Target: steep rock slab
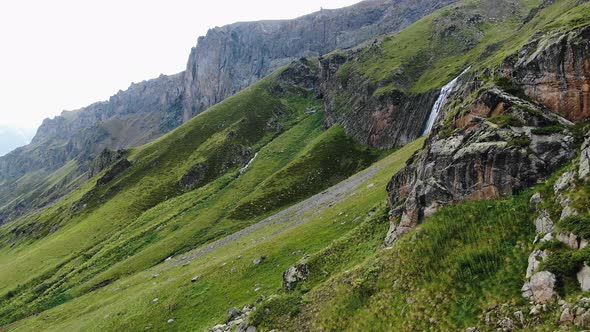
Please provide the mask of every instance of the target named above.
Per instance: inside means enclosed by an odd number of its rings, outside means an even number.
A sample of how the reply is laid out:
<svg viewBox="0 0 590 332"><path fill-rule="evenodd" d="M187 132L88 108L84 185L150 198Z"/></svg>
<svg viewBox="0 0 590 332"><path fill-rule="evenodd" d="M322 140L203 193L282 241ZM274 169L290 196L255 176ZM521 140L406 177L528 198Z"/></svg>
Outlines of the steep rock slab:
<svg viewBox="0 0 590 332"><path fill-rule="evenodd" d="M572 121L581 121L590 118L590 25L564 34L560 33L541 35L535 38L522 49L519 54L509 57L504 64L504 71L517 84L523 88L525 93L533 99L541 103L546 107Z"/></svg>
<svg viewBox="0 0 590 332"><path fill-rule="evenodd" d="M435 211L442 205L464 200L494 198L506 196L532 185L549 174L559 166L573 156L573 139L565 128L560 132L538 135L534 129L539 126L548 125L563 125L569 122L548 111L492 87L482 89L474 100L466 106L464 111L456 113L451 121L455 131L449 135L446 130L438 129L427 141L423 150L415 154L408 162L406 168L394 176L388 185L389 204L392 209L392 225L386 241L391 243L417 225L422 219Z"/></svg>
<svg viewBox="0 0 590 332"><path fill-rule="evenodd" d="M337 123L342 124L348 134L364 144L377 147L388 148L403 146L419 137L422 133L424 124L435 101L440 93L435 90L419 94L413 94L395 89L382 94L375 94L375 85L361 74L354 72L344 76L346 69L342 67L354 61L359 56L354 52L338 53L320 59L321 90L324 97L326 116L326 127Z"/></svg>

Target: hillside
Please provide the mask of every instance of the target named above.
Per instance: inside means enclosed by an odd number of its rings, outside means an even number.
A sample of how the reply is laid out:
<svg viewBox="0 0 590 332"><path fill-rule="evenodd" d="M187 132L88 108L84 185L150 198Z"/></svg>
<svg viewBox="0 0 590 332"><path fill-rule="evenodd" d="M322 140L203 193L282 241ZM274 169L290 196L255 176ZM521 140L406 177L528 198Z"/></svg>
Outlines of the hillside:
<svg viewBox="0 0 590 332"><path fill-rule="evenodd" d="M163 135L208 108L241 90L277 69L304 56L318 56L339 48L348 48L385 34L399 30L454 0L422 0L418 1L368 0L346 8L316 12L293 20L248 22L238 23L212 29L197 41L189 56L186 71L170 76L162 75L157 78L133 84L125 91L120 91L107 101L99 102L78 110L63 112L60 116L44 121L31 144L0 158L0 224L14 220L25 211L46 206L69 192L79 184L79 177L85 177L90 163L105 149L115 150L139 146ZM61 169L64 178L57 184L51 174ZM27 194L35 190L34 198ZM67 173L62 167L68 167Z"/></svg>
<svg viewBox="0 0 590 332"><path fill-rule="evenodd" d="M70 157L1 186L5 192L18 190L28 204L13 201L5 193L11 222L0 226L0 329L15 331L352 331L443 331L582 330L590 327L590 271L588 267L590 146L590 2L574 0L533 0L511 1L467 0L455 2L408 2L368 1L341 11L312 14L289 24L311 26L319 17L351 28L349 38L317 42L323 48L279 59L267 51L280 38L287 38L282 22L241 23L212 30L192 53L196 62L206 59L194 55L227 32L251 47L248 52L268 54L277 64L244 74L238 85L227 83L210 98L182 99L200 113L158 138L121 146L102 145L86 137L78 144L88 144L96 152L84 162ZM256 28L265 25L268 38L252 44ZM35 139L30 147L47 157L47 146ZM362 9L374 14L375 27L365 21ZM225 76L206 79L217 85ZM62 141L51 139L55 149Z"/></svg>

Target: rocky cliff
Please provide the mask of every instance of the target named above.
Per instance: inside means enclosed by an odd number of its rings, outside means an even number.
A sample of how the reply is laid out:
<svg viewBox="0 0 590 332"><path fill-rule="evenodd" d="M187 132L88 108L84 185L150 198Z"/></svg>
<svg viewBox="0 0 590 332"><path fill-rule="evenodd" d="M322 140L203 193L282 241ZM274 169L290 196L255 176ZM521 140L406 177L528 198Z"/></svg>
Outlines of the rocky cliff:
<svg viewBox="0 0 590 332"><path fill-rule="evenodd" d="M516 55L509 57L504 64L504 74L513 79L514 83L523 88L525 93L533 99L541 103L546 107L572 121L581 121L590 118L590 42L590 27L585 27L566 33L538 34Z"/></svg>
<svg viewBox="0 0 590 332"><path fill-rule="evenodd" d="M588 47L590 40L589 29L585 27L566 32L556 32L542 43L537 36L516 54L509 57L502 64L495 84L485 83L489 73L472 74L464 80L462 86L446 108L446 117L437 126L421 151L411 158L404 170L393 177L387 187L392 218L392 224L386 242L391 243L414 227L425 217L433 213L442 205L465 200L505 197L530 186L549 175L575 155L574 140L569 129L573 124L565 118L577 121L588 120L587 105L588 65L590 58Z"/></svg>
<svg viewBox="0 0 590 332"><path fill-rule="evenodd" d="M432 90L424 93L414 94L395 89L381 94L375 92L377 86L361 74L353 71L348 72L346 67L357 60L360 52L350 52L346 53L336 53L321 59L321 90L323 95L326 115L326 126L330 126L336 123L342 124L349 134L359 141L367 145L384 148L400 147L412 141L421 135L424 124L435 101L439 94L439 90Z"/></svg>
<svg viewBox="0 0 590 332"><path fill-rule="evenodd" d="M196 47L192 49L184 79L185 92L184 99L185 120L242 89L281 66L285 65L300 57L318 56L340 48L349 48L379 36L401 30L422 17L455 1L452 0L405 0L401 1L383 0L369 0L346 8L334 10L324 10L292 20L237 23L219 28L211 29L206 36L199 39Z"/></svg>

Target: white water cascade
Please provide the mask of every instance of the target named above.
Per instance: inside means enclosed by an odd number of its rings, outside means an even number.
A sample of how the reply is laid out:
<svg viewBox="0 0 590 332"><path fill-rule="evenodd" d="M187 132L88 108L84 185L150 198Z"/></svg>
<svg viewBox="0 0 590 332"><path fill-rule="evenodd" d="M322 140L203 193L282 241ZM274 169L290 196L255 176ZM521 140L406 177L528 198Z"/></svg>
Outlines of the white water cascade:
<svg viewBox="0 0 590 332"><path fill-rule="evenodd" d="M255 153L255 154L251 160L243 167L239 170L240 175L244 173L250 166L254 160L258 155L258 153Z"/></svg>
<svg viewBox="0 0 590 332"><path fill-rule="evenodd" d="M449 95L452 93L460 77L468 71L472 67L468 67L458 76L450 82L441 88L440 94L432 109L422 135L426 135L430 133L439 115L440 111L445 104Z"/></svg>

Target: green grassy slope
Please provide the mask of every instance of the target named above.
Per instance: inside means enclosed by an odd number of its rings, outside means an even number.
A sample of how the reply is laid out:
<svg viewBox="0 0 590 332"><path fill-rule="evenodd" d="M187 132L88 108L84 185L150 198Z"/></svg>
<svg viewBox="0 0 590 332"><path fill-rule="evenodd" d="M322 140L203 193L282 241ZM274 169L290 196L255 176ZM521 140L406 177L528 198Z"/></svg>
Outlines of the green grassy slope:
<svg viewBox="0 0 590 332"><path fill-rule="evenodd" d="M380 245L387 228L382 209L386 194L383 189L391 174L402 167L407 159L424 141L419 140L396 152L378 163L379 171L363 182L338 203L324 206L321 210L311 210L284 225L270 224L184 264L175 265L163 263L113 282L107 286L72 300L55 308L9 326L16 331L45 329L49 331L79 330L90 331L125 331L144 330L147 326L154 330L203 330L223 320L227 309L253 302L261 295L271 295L280 288L282 271L294 263L306 253L313 253L324 248L337 238L346 238L360 232L363 244L346 254L346 260L333 267L334 272L343 270L360 262ZM266 259L261 265L254 265L251 260L265 255ZM191 277L201 275L201 281L191 284ZM305 217L306 223L295 223ZM168 324L168 319L175 319L174 323ZM374 208L379 212L370 212Z"/></svg>
<svg viewBox="0 0 590 332"><path fill-rule="evenodd" d="M268 224L192 260L165 262L167 257L189 257L195 250L244 229L362 170L389 153L357 145L338 125L324 131L322 112L305 112L308 107L319 108L322 102L307 90L294 88L284 95L272 92L277 73L208 110L168 135L128 153L132 166L103 187L95 184L107 171L88 181L55 204L0 228L0 324L16 330L145 330L202 330L222 321L227 308L253 302L260 295L271 295L279 291L282 271L310 252L311 279L293 294L283 294L262 306L284 308L267 316L259 310L253 318L262 329L276 327L288 329L426 329L431 316L442 329L460 329L473 322L483 307L506 300L520 304L518 295L532 233L526 193L503 201L466 203L441 210L419 230L389 250L378 251L388 224L383 205L387 180L422 143L415 142L380 161L380 171L341 202L317 211L306 211L304 223ZM537 31L571 28L581 23L590 8L588 3L576 7L577 0L557 0L523 24L522 20L542 1L501 2L468 0L426 18L398 34L385 38L376 53L372 47L362 50L358 59L342 67L375 83L377 95L397 88L415 94L442 86L467 66L487 67L495 65L522 46ZM182 187L178 182L196 164L206 165L201 181L193 191ZM56 184L65 181L69 164L52 177ZM255 153L259 153L243 175L238 171ZM480 23L476 15L497 19L497 24ZM254 266L253 258L267 256L265 263ZM195 274L203 277L197 284L189 281ZM439 295L429 303L431 293Z"/></svg>
<svg viewBox="0 0 590 332"><path fill-rule="evenodd" d="M169 256L180 254L246 227L265 215L323 189L367 166L382 156L384 152L364 148L351 141L337 125L326 131L321 130L322 113L304 114L305 109L321 102L301 88L279 98L269 91L276 74L260 82L209 110L182 127L154 142L131 151L128 157L133 166L104 186L96 186L95 182L104 172L80 187L57 204L2 228L0 256L0 290L6 295L0 303L0 318L6 323L60 304L87 292L104 286L119 278L153 266ZM204 179L194 191L186 191L178 184L184 173L198 162L209 166ZM260 153L247 171L240 176L238 170L248 159L236 159L237 152L246 150ZM266 199L255 209L250 209L247 215L239 213L240 204L248 204L258 197Z"/></svg>
<svg viewBox="0 0 590 332"><path fill-rule="evenodd" d="M562 0L551 2L546 6L542 0L510 1L466 0L447 7L424 18L398 33L387 37L373 46L364 48L356 59L341 67L339 75L349 77L354 74L360 74L375 86L374 95L380 95L393 90L399 90L413 94L420 93L439 88L451 80L470 65L475 69L487 68L499 65L507 56L516 52L536 33L545 33L556 30L568 30L587 23L590 5L576 0Z"/></svg>

